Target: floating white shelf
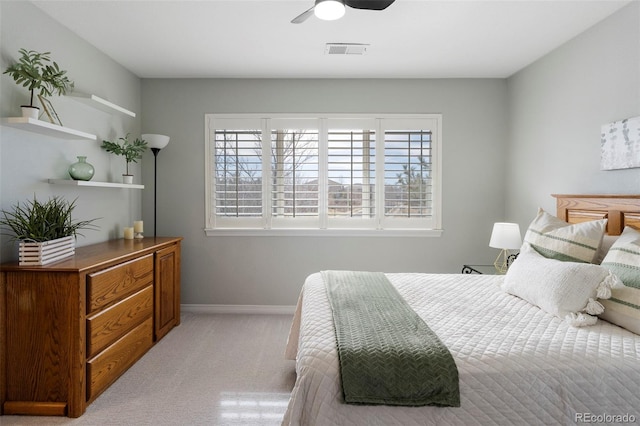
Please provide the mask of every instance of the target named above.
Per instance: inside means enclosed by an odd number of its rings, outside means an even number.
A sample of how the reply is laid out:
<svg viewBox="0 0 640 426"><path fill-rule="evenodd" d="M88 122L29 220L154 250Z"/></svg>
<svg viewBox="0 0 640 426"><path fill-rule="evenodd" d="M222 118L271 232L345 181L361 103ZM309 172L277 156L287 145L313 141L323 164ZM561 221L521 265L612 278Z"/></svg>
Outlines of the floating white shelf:
<svg viewBox="0 0 640 426"><path fill-rule="evenodd" d="M71 139L76 139L97 140L97 136L92 134L61 126L37 119L25 117L11 117L7 118L3 118L1 122L3 126L7 126L58 138Z"/></svg>
<svg viewBox="0 0 640 426"><path fill-rule="evenodd" d="M136 184L113 183L111 182L87 181L83 181L66 179L50 179L47 181L51 184L56 184L74 186L101 187L117 188L140 189L144 189L144 185Z"/></svg>
<svg viewBox="0 0 640 426"><path fill-rule="evenodd" d="M72 92L69 96L75 99L88 105L106 112L111 113L115 111L128 115L132 117L136 117L136 113L126 109L122 107L93 94L88 94L76 92Z"/></svg>

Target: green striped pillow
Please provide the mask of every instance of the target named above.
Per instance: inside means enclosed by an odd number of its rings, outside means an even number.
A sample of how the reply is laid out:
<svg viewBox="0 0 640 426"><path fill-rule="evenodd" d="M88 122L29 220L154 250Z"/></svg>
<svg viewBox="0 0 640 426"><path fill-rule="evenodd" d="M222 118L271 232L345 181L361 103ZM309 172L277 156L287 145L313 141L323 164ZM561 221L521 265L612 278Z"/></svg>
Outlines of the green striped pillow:
<svg viewBox="0 0 640 426"><path fill-rule="evenodd" d="M531 223L525 235L524 242L528 243L539 253L545 257L562 261L592 263L603 237L608 219L604 219L574 224L570 224L547 213L543 209L539 209L537 216Z"/></svg>
<svg viewBox="0 0 640 426"><path fill-rule="evenodd" d="M612 287L612 294L609 300L601 301L606 310L600 316L601 318L625 328L640 335L640 232L626 226L622 234L612 246L603 260L602 265L618 276L625 285Z"/></svg>

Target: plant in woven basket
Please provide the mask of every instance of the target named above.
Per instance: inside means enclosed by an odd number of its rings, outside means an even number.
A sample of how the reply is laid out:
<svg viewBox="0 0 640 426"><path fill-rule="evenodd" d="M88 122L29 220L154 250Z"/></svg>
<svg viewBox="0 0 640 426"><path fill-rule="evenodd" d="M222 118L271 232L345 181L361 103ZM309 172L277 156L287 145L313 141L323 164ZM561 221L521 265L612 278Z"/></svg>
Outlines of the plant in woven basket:
<svg viewBox="0 0 640 426"><path fill-rule="evenodd" d="M10 211L3 210L0 219L0 224L12 232L3 232L3 234L12 236L11 241L16 241L44 242L70 236L84 235L78 231L86 229L93 230L99 229L93 222L98 219L75 221L70 217L75 207L75 199L71 202L56 196L51 198L46 202L40 202L34 197L33 201L27 201L21 204L17 202Z"/></svg>

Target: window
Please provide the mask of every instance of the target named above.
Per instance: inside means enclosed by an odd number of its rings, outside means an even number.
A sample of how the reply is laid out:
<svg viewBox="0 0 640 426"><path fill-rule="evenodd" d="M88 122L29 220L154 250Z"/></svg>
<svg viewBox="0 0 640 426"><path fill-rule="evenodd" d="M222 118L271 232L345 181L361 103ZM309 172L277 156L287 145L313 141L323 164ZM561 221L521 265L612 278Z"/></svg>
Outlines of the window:
<svg viewBox="0 0 640 426"><path fill-rule="evenodd" d="M216 180L215 185L216 215L224 217L262 217L262 159L260 139L260 130L223 130L215 133L215 171Z"/></svg>
<svg viewBox="0 0 640 426"><path fill-rule="evenodd" d="M390 129L384 131L384 217L386 222L396 224L409 221L418 222L426 226L433 213L433 189L431 179L432 160L431 149L432 131L423 129L405 130Z"/></svg>
<svg viewBox="0 0 640 426"><path fill-rule="evenodd" d="M328 132L328 178L327 182L328 194L328 209L327 213L329 218L337 218L344 217L375 218L375 131L358 129L341 130L331 129Z"/></svg>
<svg viewBox="0 0 640 426"><path fill-rule="evenodd" d="M319 118L307 115L275 115L271 116L210 114L206 116L207 132L206 148L207 162L207 230L358 230L440 230L440 163L439 156L441 117L437 115L331 116Z"/></svg>
<svg viewBox="0 0 640 426"><path fill-rule="evenodd" d="M271 210L271 227L287 228L312 226L317 228L320 209L319 204L319 129L314 121L304 120L279 120L275 119L269 121L271 168L270 166L271 196L272 203Z"/></svg>

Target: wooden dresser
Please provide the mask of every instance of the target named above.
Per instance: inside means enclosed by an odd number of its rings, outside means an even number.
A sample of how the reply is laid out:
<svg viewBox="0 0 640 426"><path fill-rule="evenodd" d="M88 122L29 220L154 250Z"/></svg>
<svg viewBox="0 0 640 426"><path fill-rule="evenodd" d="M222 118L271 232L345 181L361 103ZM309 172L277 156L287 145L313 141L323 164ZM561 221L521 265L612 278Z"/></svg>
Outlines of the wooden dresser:
<svg viewBox="0 0 640 426"><path fill-rule="evenodd" d="M137 240L115 240L78 248L74 257L46 266L22 267L15 263L0 265L0 409L2 414L53 415L81 416L89 404L176 325L180 322L180 238L151 238Z"/></svg>

